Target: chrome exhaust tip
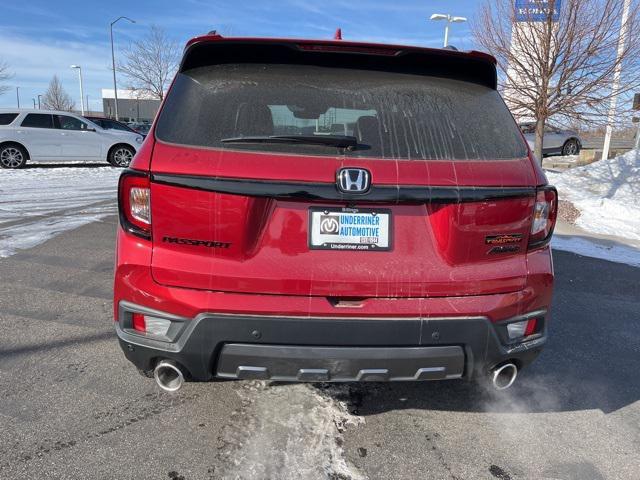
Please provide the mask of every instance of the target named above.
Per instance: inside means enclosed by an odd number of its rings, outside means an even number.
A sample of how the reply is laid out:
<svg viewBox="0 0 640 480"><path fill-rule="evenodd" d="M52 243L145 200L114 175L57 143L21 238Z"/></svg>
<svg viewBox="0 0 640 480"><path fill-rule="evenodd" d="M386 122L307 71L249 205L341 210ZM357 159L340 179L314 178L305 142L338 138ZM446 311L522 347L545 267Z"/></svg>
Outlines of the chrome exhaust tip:
<svg viewBox="0 0 640 480"><path fill-rule="evenodd" d="M493 387L497 390L503 390L507 389L513 385L517 376L518 370L515 364L511 363L507 363L493 369L491 373L491 379Z"/></svg>
<svg viewBox="0 0 640 480"><path fill-rule="evenodd" d="M154 377L157 384L162 390L169 392L175 392L181 388L184 382L184 376L180 368L173 362L166 360L161 360L156 366L154 370Z"/></svg>

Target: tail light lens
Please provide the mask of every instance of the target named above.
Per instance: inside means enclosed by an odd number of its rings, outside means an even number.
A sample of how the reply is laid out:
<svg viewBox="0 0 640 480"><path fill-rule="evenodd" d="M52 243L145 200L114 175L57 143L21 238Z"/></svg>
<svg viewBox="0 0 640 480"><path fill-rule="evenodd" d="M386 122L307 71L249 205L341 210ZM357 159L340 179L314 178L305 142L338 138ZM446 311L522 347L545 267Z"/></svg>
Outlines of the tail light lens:
<svg viewBox="0 0 640 480"><path fill-rule="evenodd" d="M128 232L146 239L151 239L151 205L149 176L145 173L131 170L122 173L119 181L118 198L119 213L121 226Z"/></svg>
<svg viewBox="0 0 640 480"><path fill-rule="evenodd" d="M532 224L529 241L529 249L541 248L549 243L556 223L558 204L556 187L546 186L537 189L536 196L536 201L534 207Z"/></svg>

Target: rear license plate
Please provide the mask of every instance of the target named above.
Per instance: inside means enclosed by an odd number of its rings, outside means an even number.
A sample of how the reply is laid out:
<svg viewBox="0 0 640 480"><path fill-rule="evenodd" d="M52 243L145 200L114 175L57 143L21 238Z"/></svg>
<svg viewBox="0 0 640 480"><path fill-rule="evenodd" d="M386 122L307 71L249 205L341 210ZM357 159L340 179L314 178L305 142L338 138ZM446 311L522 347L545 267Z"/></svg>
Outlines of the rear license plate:
<svg viewBox="0 0 640 480"><path fill-rule="evenodd" d="M309 213L309 248L314 249L337 250L383 251L390 250L391 246L390 240L391 236L391 211L386 209L338 208L310 208Z"/></svg>

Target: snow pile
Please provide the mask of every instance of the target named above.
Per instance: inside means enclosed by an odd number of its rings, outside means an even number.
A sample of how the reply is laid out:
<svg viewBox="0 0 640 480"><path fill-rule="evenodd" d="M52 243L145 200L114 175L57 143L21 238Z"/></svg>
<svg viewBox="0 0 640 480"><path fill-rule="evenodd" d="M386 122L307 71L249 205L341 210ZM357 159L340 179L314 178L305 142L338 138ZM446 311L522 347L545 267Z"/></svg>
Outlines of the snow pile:
<svg viewBox="0 0 640 480"><path fill-rule="evenodd" d="M364 419L349 412L348 405L334 398L344 396L349 385L331 385L319 390L308 384L271 384L259 382L240 382L238 392L242 400L242 408L231 415L230 423L223 429L219 442L217 456L223 470L215 473L222 478L250 480L272 479L295 480L299 479L318 480L334 479L347 480L366 480L366 476L345 458L343 432L365 422Z"/></svg>
<svg viewBox="0 0 640 480"><path fill-rule="evenodd" d="M116 213L116 195L118 178L122 170L111 167L96 167L89 165L78 165L59 168L44 166L19 170L0 170L0 258L14 254L19 249L27 249L43 242L60 233L100 219L107 215Z"/></svg>
<svg viewBox="0 0 640 480"><path fill-rule="evenodd" d="M598 161L586 166L574 168L561 173L546 172L550 183L557 187L561 199L570 201L582 212L575 224L586 231L600 234L617 236L640 241L640 151L631 151L623 155L612 159Z"/></svg>

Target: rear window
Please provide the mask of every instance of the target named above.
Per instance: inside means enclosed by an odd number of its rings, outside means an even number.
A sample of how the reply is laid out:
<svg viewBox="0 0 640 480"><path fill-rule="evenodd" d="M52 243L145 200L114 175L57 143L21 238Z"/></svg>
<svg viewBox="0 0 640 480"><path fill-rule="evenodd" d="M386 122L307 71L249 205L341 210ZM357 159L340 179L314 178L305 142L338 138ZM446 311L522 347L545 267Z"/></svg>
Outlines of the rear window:
<svg viewBox="0 0 640 480"><path fill-rule="evenodd" d="M302 65L246 64L226 64L195 68L178 75L160 115L156 129L157 138L168 143L202 147L253 150L320 155L401 159L508 159L526 156L526 148L518 128L497 91L485 86L458 80L420 75ZM242 137L263 137L272 135L313 136L341 135L357 137L358 146L352 150L332 146L301 143L283 143L225 142L221 140Z"/></svg>
<svg viewBox="0 0 640 480"><path fill-rule="evenodd" d="M18 115L18 113L0 113L0 125L8 125L13 122L13 121Z"/></svg>

